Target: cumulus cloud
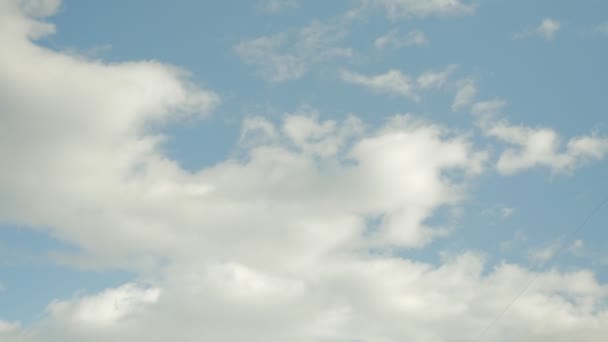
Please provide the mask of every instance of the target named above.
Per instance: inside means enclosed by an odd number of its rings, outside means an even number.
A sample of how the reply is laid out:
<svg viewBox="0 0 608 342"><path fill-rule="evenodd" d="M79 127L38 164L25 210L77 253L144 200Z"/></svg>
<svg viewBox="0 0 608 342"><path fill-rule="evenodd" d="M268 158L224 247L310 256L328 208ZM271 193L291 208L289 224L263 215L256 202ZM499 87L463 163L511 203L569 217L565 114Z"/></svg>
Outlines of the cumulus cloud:
<svg viewBox="0 0 608 342"><path fill-rule="evenodd" d="M509 146L501 151L496 166L497 170L504 175L511 175L535 167L546 167L555 173L571 173L576 169L592 161L603 159L608 153L608 138L602 136L597 132L570 138L563 147L562 140L558 132L550 128L542 127L532 127L525 125L513 125L501 116L507 101L497 99L474 102L472 96L466 101L462 101L462 107L468 107L471 113L475 116L476 124L486 136L493 137Z"/></svg>
<svg viewBox="0 0 608 342"><path fill-rule="evenodd" d="M536 36L548 41L554 40L558 31L560 30L561 26L560 22L554 19L549 18L545 18L536 28L524 30L524 31L514 34L513 38L517 39Z"/></svg>
<svg viewBox="0 0 608 342"><path fill-rule="evenodd" d="M372 235L377 243L401 246L419 246L431 240L433 229L421 223L438 207L454 202L461 190L456 180L444 177L443 173L453 169L472 174L479 171L482 157L465 138L447 135L442 127L407 116L397 116L380 129L352 139L361 129L359 119L353 118L342 122L320 121L309 114L294 113L287 115L280 129L262 120L245 122L247 129L256 128L263 135L282 134L278 144L252 144L244 160L230 160L197 172L187 172L162 154L162 137L153 127L192 111L207 112L219 99L214 93L196 88L183 79L184 71L155 62L135 62L107 64L66 55L36 45L27 38L27 26L36 24L19 14L14 7L5 6L3 14L12 18L5 21L4 37L16 47L2 57L2 100L7 109L2 117L2 154L10 167L2 167L2 221L47 227L54 236L71 242L92 253L108 254L106 260L118 260L110 256L186 254L208 244L205 254L229 255L236 250L270 260L281 251L299 257L324 252L335 245L358 239L362 225L369 215L383 217L383 225ZM255 246L256 239L269 249L269 255L241 248L245 240ZM276 207L278 215L267 217L265 208ZM314 241L314 248L304 245L297 247L300 241ZM241 215L227 217L227 212L243 211ZM313 38L305 44L316 45ZM279 211L280 202L287 207ZM20 25L10 26L16 19ZM323 243L316 241L322 235Z"/></svg>
<svg viewBox="0 0 608 342"><path fill-rule="evenodd" d="M0 320L0 336L4 335L8 335L10 333L14 332L19 329L20 325L17 323L13 322L9 322Z"/></svg>
<svg viewBox="0 0 608 342"><path fill-rule="evenodd" d="M560 173L568 173L590 161L602 159L608 152L608 139L596 134L586 135L571 138L566 144L565 148L561 148L560 138L557 132L548 128L534 128L523 126L512 125L506 122L500 122L487 129L487 134L513 146L502 152L497 163L497 170L504 174L513 174L526 169L537 166L549 167L552 171Z"/></svg>
<svg viewBox="0 0 608 342"><path fill-rule="evenodd" d="M313 66L337 58L350 58L353 54L352 49L340 45L347 32L344 22L339 21L327 23L316 21L301 29L242 41L234 46L234 51L244 63L254 66L258 75L271 82L281 82L299 79Z"/></svg>
<svg viewBox="0 0 608 342"><path fill-rule="evenodd" d="M116 288L106 290L98 294L69 300L57 300L52 302L48 308L50 315L56 320L65 323L67 327L73 327L80 328L87 326L94 328L101 328L116 324L120 321L135 315L144 310L145 306L155 303L159 299L160 291L158 288L140 288L135 285L129 283Z"/></svg>
<svg viewBox="0 0 608 342"><path fill-rule="evenodd" d="M417 30L413 30L408 32L404 34L401 34L398 29L393 29L374 40L374 47L379 50L388 49L388 48L397 49L403 47L418 45L426 45L429 41L427 37L423 31Z"/></svg>
<svg viewBox="0 0 608 342"><path fill-rule="evenodd" d="M91 240L86 245L106 242L113 245L120 241L116 236L95 241L95 235L105 234L100 227L111 225L123 206L139 205L143 187L152 197L166 187L161 178L153 180L149 176L159 173L179 177L183 173L174 162L166 159L159 151L162 134L155 133L154 126L188 115L206 115L220 99L215 93L196 88L188 81L186 72L175 67L151 61L108 64L59 53L33 44L28 38L33 30L38 31L38 22L22 16L11 2L3 2L0 13L2 25L0 35L4 43L12 47L1 58L0 99L4 108L0 121L0 154L6 163L0 172L0 216L3 222L22 222L29 225L38 226L71 228L56 233L83 242L78 236ZM92 222L83 225L83 219L94 207L107 208L99 212L99 226ZM119 229L138 235L136 220ZM145 245L151 236L141 231L140 242ZM59 208L52 204L62 202Z"/></svg>
<svg viewBox="0 0 608 342"><path fill-rule="evenodd" d="M180 114L183 110L208 110L218 99L213 93L193 88L182 80L175 68L151 62L133 62L113 65L78 59L41 48L21 37L21 47L4 56L2 67L8 75L24 69L32 73L3 79L3 101L10 110L3 117L2 154L11 166L2 169L3 206L0 213L5 221L50 228L53 235L83 247L88 252L115 255L173 255L202 250L218 257L240 251L253 259L272 261L284 251L284 260L312 257L347 242L357 241L363 223L368 215L383 217L383 226L373 235L377 243L404 246L419 246L431 240L433 229L421 223L438 207L448 204L458 197L458 187L442 174L451 169L472 172L479 168L479 156L463 137L446 137L441 126L422 124L410 117L396 117L382 129L346 143L358 125L354 119L339 123L293 114L286 117L281 131L285 144L263 145L253 144L244 161L232 160L190 174L162 154L162 137L151 128ZM257 127L263 136L280 131L268 123L247 121L246 128ZM266 210L275 207L276 214L269 218ZM261 244L253 249L242 247L246 240L251 247ZM356 162L354 167L341 159ZM269 252L259 253L261 245ZM9 37L12 30L4 30Z"/></svg>
<svg viewBox="0 0 608 342"><path fill-rule="evenodd" d="M414 101L420 101L419 91L441 88L447 81L451 73L455 70L456 66L452 65L441 71L428 71L421 74L416 78L395 69L391 69L384 73L370 76L346 70L341 70L340 76L344 82L360 85L371 89L378 92L406 97Z"/></svg>
<svg viewBox="0 0 608 342"><path fill-rule="evenodd" d="M66 318L65 312L50 313L42 323L29 332L27 341L95 341L130 340L163 341L171 337L185 341L208 340L239 341L261 340L268 341L347 341L351 340L374 341L379 339L389 341L411 340L452 341L471 340L503 308L518 294L522 286L534 279L534 283L505 316L484 337L494 341L509 341L513 339L528 342L541 340L568 341L577 337L593 342L601 342L606 333L606 313L602 303L606 298L608 288L599 284L590 271L533 273L513 264L500 265L488 273L484 273L484 259L478 254L466 253L458 255L438 266L385 256L332 259L318 266L312 274L269 274L259 269L233 262L205 266L190 265L187 272L178 268L164 285L163 294L135 315L125 316L102 329L86 324L62 328ZM100 294L64 302L65 306L75 308L86 302L91 310L104 310L110 302L123 309L129 296L108 296L121 290L117 287Z"/></svg>

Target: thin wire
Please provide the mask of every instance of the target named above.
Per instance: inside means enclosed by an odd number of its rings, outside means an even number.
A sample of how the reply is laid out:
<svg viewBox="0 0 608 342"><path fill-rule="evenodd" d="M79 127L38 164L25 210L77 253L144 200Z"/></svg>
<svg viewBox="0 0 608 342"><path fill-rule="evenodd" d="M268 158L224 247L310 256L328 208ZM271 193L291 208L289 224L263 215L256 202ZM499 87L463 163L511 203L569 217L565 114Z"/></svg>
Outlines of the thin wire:
<svg viewBox="0 0 608 342"><path fill-rule="evenodd" d="M557 252L550 258L546 264L550 264L554 260L559 257L568 245L568 242L581 231L590 220L608 201L608 196L603 201L592 210L581 224L573 231L567 236L564 243L560 247ZM495 319L478 334L474 341L478 341L497 321L501 319L504 315L510 308L538 278L541 275L538 272L526 285L514 298L500 313Z"/></svg>

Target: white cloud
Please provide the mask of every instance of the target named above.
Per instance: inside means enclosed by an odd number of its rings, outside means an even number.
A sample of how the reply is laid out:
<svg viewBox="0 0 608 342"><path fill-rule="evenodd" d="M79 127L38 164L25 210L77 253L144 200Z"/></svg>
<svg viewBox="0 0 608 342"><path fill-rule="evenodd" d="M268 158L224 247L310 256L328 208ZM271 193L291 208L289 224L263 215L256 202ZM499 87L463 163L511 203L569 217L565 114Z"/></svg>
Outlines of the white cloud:
<svg viewBox="0 0 608 342"><path fill-rule="evenodd" d="M554 39L557 32L560 29L561 25L557 20L546 18L548 19L544 19L536 30L537 33L546 40L552 40Z"/></svg>
<svg viewBox="0 0 608 342"><path fill-rule="evenodd" d="M6 163L0 171L0 216L3 222L23 222L34 226L61 227L65 230L55 232L60 237L77 240L91 247L103 241L111 245L117 244L116 236L98 239L94 236L106 236L102 226L117 224L113 222L126 207L135 208L139 199L151 196L165 186L162 175L179 177L184 173L172 162L159 153L162 135L154 132L153 127L167 121L185 116L186 112L205 116L218 101L218 96L211 92L198 89L188 82L186 73L174 67L151 61L107 64L63 54L38 46L27 40L32 30L38 30L38 23L20 15L10 2L2 2L0 9L1 39L11 49L1 57L0 99L4 109L0 119L0 154ZM98 212L100 222L89 222L81 216L90 211L96 211L95 207L115 208L107 212ZM138 235L136 219L119 229ZM154 234L140 234L141 243L145 245ZM60 208L52 204L61 202Z"/></svg>
<svg viewBox="0 0 608 342"><path fill-rule="evenodd" d="M304 153L308 154L310 153L324 157L336 156L352 138L358 136L363 130L363 124L360 119L352 116L339 125L336 121L330 120L322 122L318 120L319 113L315 111L288 114L285 118L282 129L288 140Z"/></svg>
<svg viewBox="0 0 608 342"><path fill-rule="evenodd" d="M534 283L519 299L505 316L486 333L485 338L497 342L517 340L527 342L548 340L566 342L578 337L591 342L601 342L608 331L606 327L606 311L603 305L608 293L608 288L599 284L590 271L533 273L513 264L503 264L486 273L482 256L470 253L455 256L438 266L387 256L375 256L329 259L317 265L312 273L271 274L247 265L231 262L204 266L195 264L171 271L167 281L163 283L163 296L128 319L117 320L101 329L85 324L64 329L65 315L52 313L30 332L28 341L98 341L129 340L163 341L171 337L184 341L204 340L249 341L254 338L266 341L379 341L460 341L472 339L518 294L522 286L535 279ZM65 303L71 307L79 306L83 298Z"/></svg>
<svg viewBox="0 0 608 342"><path fill-rule="evenodd" d="M513 37L517 39L536 36L548 41L554 40L557 33L560 30L561 26L560 22L554 19L549 18L545 18L536 28L532 29L528 29L521 32L515 34Z"/></svg>
<svg viewBox="0 0 608 342"><path fill-rule="evenodd" d="M140 281L86 295L53 301L41 318L25 326L2 322L0 332L3 342L216 341L459 341L471 339L499 313L531 278L537 281L487 335L491 341L603 341L608 333L607 287L599 283L590 271L533 273L517 265L503 264L488 270L481 255L466 252L432 265L406 259L400 251L421 246L448 232L427 222L439 208L457 206L467 192L468 182L482 171L486 154L474 147L468 137L411 115L397 115L380 127L367 129L359 119L327 120L311 109L286 114L280 123L252 117L243 122L243 158L234 158L194 171L186 171L162 153L162 124L193 111L206 116L219 98L212 92L194 87L177 68L154 62L105 63L67 55L37 45L28 39L38 23L22 16L8 2L0 2L0 38L10 48L0 55L0 157L0 220L42 230L83 249L73 256L77 261L88 259L107 267L130 267ZM162 267L136 267L159 259Z"/></svg>
<svg viewBox="0 0 608 342"><path fill-rule="evenodd" d="M241 129L241 133L239 141L240 145L249 147L263 144L276 142L278 138L278 134L272 122L262 117L248 117L243 120Z"/></svg>
<svg viewBox="0 0 608 342"><path fill-rule="evenodd" d="M421 122L410 116L398 116L380 129L361 134L362 125L355 117L341 122L319 120L308 113L293 113L286 116L280 130L263 121L245 121L244 137L254 128L263 136L278 135L278 144L273 138L251 141L243 160L229 160L209 168L190 173L162 154L162 135L152 128L183 115L182 111L207 111L217 100L217 95L195 88L187 83L176 68L153 62L103 63L66 55L36 45L26 39L27 32L9 28L1 31L4 39L15 45L10 54L3 54L0 66L4 76L0 81L3 104L1 153L7 165L0 170L1 220L37 227L44 226L56 237L82 247L84 251L109 263L128 266L146 264L158 258L194 253L231 257L238 250L244 260L277 262L275 255L284 254L284 260L313 258L345 244L360 244L362 227L369 215L384 217L383 223L371 240L373 245L420 246L430 241L436 229L421 223L438 207L455 203L465 185L442 175L451 170L473 174L479 171L482 157L464 137L448 136L441 126ZM308 34L302 44L316 46L316 39ZM275 215L268 217L266 209L274 207ZM5 10L2 15L19 15ZM87 259L77 255L76 263ZM250 248L242 248L246 240Z"/></svg>
<svg viewBox="0 0 608 342"><path fill-rule="evenodd" d="M465 79L457 82L457 91L454 99L452 105L452 110L456 111L461 110L471 105L474 99L477 92L477 88L475 82L471 79Z"/></svg>
<svg viewBox="0 0 608 342"><path fill-rule="evenodd" d="M246 63L254 66L258 75L271 82L281 82L299 79L313 66L337 58L350 58L353 54L352 49L340 46L341 41L346 35L345 24L341 21L326 23L315 21L300 30L268 36L264 36L239 42L234 48L235 53Z"/></svg>
<svg viewBox="0 0 608 342"><path fill-rule="evenodd" d="M369 76L347 70L341 70L340 75L343 81L363 86L378 92L406 97L414 101L420 101L419 91L441 88L447 81L451 73L455 70L456 66L451 65L442 71L428 71L421 74L416 78L401 72L401 71L394 69L389 70L385 73Z"/></svg>
<svg viewBox="0 0 608 342"><path fill-rule="evenodd" d="M160 289L156 288L142 288L130 283L113 289L109 289L95 295L77 298L66 301L53 301L48 308L50 315L56 320L64 323L71 328L77 327L82 328L85 326L95 328L103 328L109 325L119 324L121 320L131 318L144 310L147 305L151 305L158 301L160 294Z"/></svg>
<svg viewBox="0 0 608 342"><path fill-rule="evenodd" d="M401 34L398 29L392 29L384 35L379 37L374 40L374 47L379 50L390 48L397 49L403 47L418 45L425 45L429 43L428 39L423 31L418 30L414 30L410 31L405 34Z"/></svg>
<svg viewBox="0 0 608 342"><path fill-rule="evenodd" d="M447 0L361 0L357 12L364 12L376 8L382 9L385 13L387 17L393 20L414 17L424 17L437 15L441 16L468 15L474 13L477 1Z"/></svg>
<svg viewBox="0 0 608 342"><path fill-rule="evenodd" d="M596 134L580 136L572 138L568 141L564 149L560 148L560 137L554 130L547 128L532 128L524 126L514 126L503 121L486 128L486 134L516 147L508 148L502 152L497 163L497 170L504 174L513 174L532 167L541 166L549 167L553 172L570 172L589 161L602 159L608 152L608 138L601 137Z"/></svg>
<svg viewBox="0 0 608 342"><path fill-rule="evenodd" d="M417 86L421 89L435 89L440 88L445 85L449 78L452 73L456 70L457 66L455 65L449 65L445 70L437 72L438 71L429 71L425 72L418 76L416 80Z"/></svg>
<svg viewBox="0 0 608 342"><path fill-rule="evenodd" d="M0 337L8 338L10 337L14 337L21 327L19 323L15 322L12 322L4 321L0 319Z"/></svg>
<svg viewBox="0 0 608 342"><path fill-rule="evenodd" d="M421 100L420 98L416 93L416 86L414 80L409 75L405 74L400 71L392 68L385 73L372 76L368 76L358 73L346 70L342 70L340 74L343 81L364 86L379 92L384 93L403 96L415 101Z"/></svg>
<svg viewBox="0 0 608 342"><path fill-rule="evenodd" d="M524 125L514 125L501 118L502 112L507 102L499 98L487 101L481 101L473 103L470 110L475 117L477 125L485 135L496 138L509 146L501 152L496 166L497 170L504 175L511 175L533 167L548 167L555 173L569 173L591 161L603 159L608 153L608 139L595 132L589 135L584 135L571 138L563 147L559 135L555 130L548 128L535 128Z"/></svg>
<svg viewBox="0 0 608 342"><path fill-rule="evenodd" d="M290 9L297 8L299 5L298 0L263 0L258 3L258 8L267 13L274 14Z"/></svg>

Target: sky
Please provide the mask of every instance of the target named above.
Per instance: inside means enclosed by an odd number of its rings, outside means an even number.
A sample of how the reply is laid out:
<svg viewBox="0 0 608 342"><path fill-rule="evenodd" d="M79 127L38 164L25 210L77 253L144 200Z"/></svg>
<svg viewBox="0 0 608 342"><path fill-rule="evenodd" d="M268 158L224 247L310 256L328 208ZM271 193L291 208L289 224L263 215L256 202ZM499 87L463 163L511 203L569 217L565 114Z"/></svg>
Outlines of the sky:
<svg viewBox="0 0 608 342"><path fill-rule="evenodd" d="M541 0L358 0L146 1L6 0L0 4L0 342L152 341L437 342L492 341L604 341L608 333L608 181L608 123L605 81L608 77L608 2L597 0L565 1Z"/></svg>

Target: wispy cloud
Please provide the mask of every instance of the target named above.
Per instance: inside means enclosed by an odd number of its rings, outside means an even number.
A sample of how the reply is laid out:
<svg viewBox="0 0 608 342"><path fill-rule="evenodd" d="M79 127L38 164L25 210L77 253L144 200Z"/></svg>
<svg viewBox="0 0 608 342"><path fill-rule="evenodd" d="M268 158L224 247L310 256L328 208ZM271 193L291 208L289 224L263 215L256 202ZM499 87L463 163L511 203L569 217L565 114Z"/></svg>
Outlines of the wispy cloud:
<svg viewBox="0 0 608 342"><path fill-rule="evenodd" d="M415 17L443 16L469 15L474 13L478 1L448 0L359 0L359 5L353 11L358 14L380 9L390 20L405 19Z"/></svg>
<svg viewBox="0 0 608 342"><path fill-rule="evenodd" d="M508 239L510 240L502 241L500 244L500 249L503 251L510 251L521 248L528 240L529 239L527 235L523 229L517 229L513 234L512 238Z"/></svg>
<svg viewBox="0 0 608 342"><path fill-rule="evenodd" d="M268 36L264 36L249 40L243 40L234 46L235 53L247 64L254 66L258 75L271 82L283 82L297 79L303 76L313 66L332 59L341 58L349 58L353 56L353 52L351 48L341 46L341 42L347 34L345 23L339 19L334 22L326 23L314 20L310 25L298 30Z"/></svg>
<svg viewBox="0 0 608 342"><path fill-rule="evenodd" d="M472 79L464 79L457 82L457 89L456 94L453 100L451 108L455 111L461 110L471 105L474 99L477 92L477 87L475 81Z"/></svg>
<svg viewBox="0 0 608 342"><path fill-rule="evenodd" d="M290 9L294 9L299 7L299 0L262 0L258 2L258 9L264 12L271 14L276 14L284 11Z"/></svg>
<svg viewBox="0 0 608 342"><path fill-rule="evenodd" d="M497 205L483 210L481 214L485 216L487 216L503 220L508 218L512 216L515 212L515 208L509 206L501 205Z"/></svg>
<svg viewBox="0 0 608 342"><path fill-rule="evenodd" d="M562 248L562 244L561 240L539 247L533 248L528 251L528 256L531 261L537 264L544 264L553 259L556 255Z"/></svg>
<svg viewBox="0 0 608 342"><path fill-rule="evenodd" d="M421 91L441 88L447 81L452 72L456 69L456 65L451 65L440 71L428 71L421 74L417 77L414 77L395 69L391 69L381 74L367 75L342 69L340 75L343 81L363 86L381 93L397 95L402 96L414 101L418 101L422 98L419 94Z"/></svg>
<svg viewBox="0 0 608 342"><path fill-rule="evenodd" d="M596 26L592 31L597 34L605 36L608 36L608 21L606 21Z"/></svg>
<svg viewBox="0 0 608 342"><path fill-rule="evenodd" d="M409 46L421 45L425 45L429 43L428 39L424 32L419 30L413 30L408 32L404 34L401 34L398 29L393 29L374 40L374 47L379 50L387 49L391 48L396 49Z"/></svg>
<svg viewBox="0 0 608 342"><path fill-rule="evenodd" d="M531 248L528 252L529 259L536 264L541 265L553 260L560 253L566 252L574 256L583 256L584 250L584 241L579 239L572 241L564 241L563 237L552 242L539 247Z"/></svg>
<svg viewBox="0 0 608 342"><path fill-rule="evenodd" d="M551 41L555 39L557 34L561 27L561 23L554 19L549 18L545 18L536 28L526 29L513 35L513 39L519 39L531 37L539 37L547 41Z"/></svg>
<svg viewBox="0 0 608 342"><path fill-rule="evenodd" d="M403 96L415 101L417 101L421 98L416 94L416 89L414 80L409 75L405 74L398 70L392 69L382 74L369 76L346 70L342 70L340 74L341 78L346 82L361 85L383 93L392 94Z"/></svg>

